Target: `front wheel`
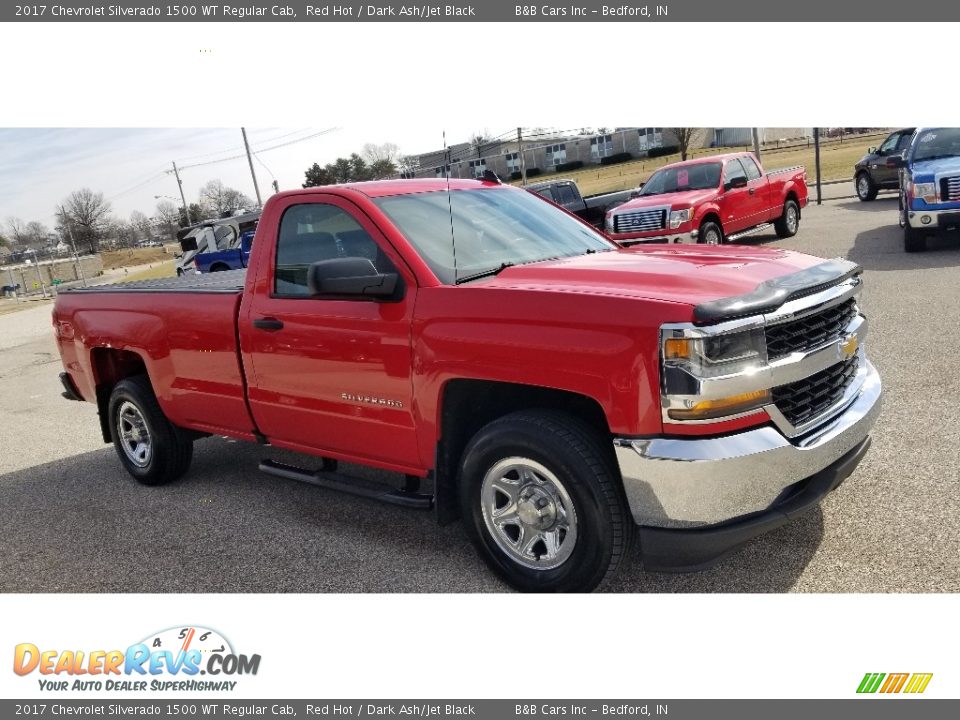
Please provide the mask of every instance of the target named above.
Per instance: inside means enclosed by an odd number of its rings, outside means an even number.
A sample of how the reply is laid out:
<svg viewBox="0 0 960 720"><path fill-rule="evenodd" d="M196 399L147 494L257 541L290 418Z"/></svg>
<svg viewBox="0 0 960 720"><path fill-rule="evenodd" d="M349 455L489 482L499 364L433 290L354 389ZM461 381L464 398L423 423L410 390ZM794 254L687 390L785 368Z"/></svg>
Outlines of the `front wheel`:
<svg viewBox="0 0 960 720"><path fill-rule="evenodd" d="M796 235L799 227L800 217L799 205L793 200L787 200L784 205L782 213L780 217L775 223L775 229L776 233L779 238L788 238Z"/></svg>
<svg viewBox="0 0 960 720"><path fill-rule="evenodd" d="M879 189L874 183L868 173L862 172L856 177L855 184L857 195L860 201L872 201L877 197Z"/></svg>
<svg viewBox="0 0 960 720"><path fill-rule="evenodd" d="M121 380L114 388L110 398L108 410L112 439L119 458L125 469L139 482L146 485L159 485L169 483L183 475L192 463L193 441L187 433L170 422L163 413L150 384L146 377L138 376Z"/></svg>
<svg viewBox="0 0 960 720"><path fill-rule="evenodd" d="M602 450L601 441L590 428L569 415L547 411L522 411L497 419L481 429L466 447L460 471L461 509L471 538L490 567L507 582L519 590L543 592L588 592L613 576L632 542L633 524L622 496L614 459Z"/></svg>
<svg viewBox="0 0 960 720"><path fill-rule="evenodd" d="M722 244L724 239L722 228L715 222L709 221L701 224L698 235L698 244L717 245Z"/></svg>

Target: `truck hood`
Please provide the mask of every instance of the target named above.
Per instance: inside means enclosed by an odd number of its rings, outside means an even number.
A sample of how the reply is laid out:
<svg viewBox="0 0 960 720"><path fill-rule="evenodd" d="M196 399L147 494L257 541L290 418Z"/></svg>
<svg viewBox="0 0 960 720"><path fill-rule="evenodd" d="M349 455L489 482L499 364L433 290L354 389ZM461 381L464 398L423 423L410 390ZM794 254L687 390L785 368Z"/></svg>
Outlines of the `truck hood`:
<svg viewBox="0 0 960 720"><path fill-rule="evenodd" d="M615 208L614 213L650 207L657 207L667 205L680 208L695 205L714 197L717 193L717 189L701 189L647 196L635 198Z"/></svg>
<svg viewBox="0 0 960 720"><path fill-rule="evenodd" d="M823 259L786 250L766 248L660 245L639 247L539 262L507 268L496 276L474 283L483 287L534 290L651 299L692 306L720 299L743 295L756 289L761 283L823 263Z"/></svg>
<svg viewBox="0 0 960 720"><path fill-rule="evenodd" d="M925 181L928 177L931 182L937 176L948 174L960 174L960 157L950 157L931 160L918 161L913 163L911 169L913 177L915 181Z"/></svg>

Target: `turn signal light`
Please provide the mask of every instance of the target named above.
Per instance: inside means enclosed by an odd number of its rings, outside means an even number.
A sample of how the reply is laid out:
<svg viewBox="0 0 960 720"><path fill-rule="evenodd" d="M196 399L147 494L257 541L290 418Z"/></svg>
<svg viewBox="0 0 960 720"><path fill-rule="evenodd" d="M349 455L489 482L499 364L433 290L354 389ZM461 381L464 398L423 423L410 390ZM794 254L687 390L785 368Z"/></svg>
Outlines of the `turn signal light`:
<svg viewBox="0 0 960 720"><path fill-rule="evenodd" d="M770 402L770 391L765 389L736 395L725 398L691 402L690 407L682 409L668 409L668 416L675 420L704 420L727 416L757 408Z"/></svg>
<svg viewBox="0 0 960 720"><path fill-rule="evenodd" d="M691 359L693 352L692 344L691 340L682 338L669 338L664 341L664 358L668 360L685 359Z"/></svg>

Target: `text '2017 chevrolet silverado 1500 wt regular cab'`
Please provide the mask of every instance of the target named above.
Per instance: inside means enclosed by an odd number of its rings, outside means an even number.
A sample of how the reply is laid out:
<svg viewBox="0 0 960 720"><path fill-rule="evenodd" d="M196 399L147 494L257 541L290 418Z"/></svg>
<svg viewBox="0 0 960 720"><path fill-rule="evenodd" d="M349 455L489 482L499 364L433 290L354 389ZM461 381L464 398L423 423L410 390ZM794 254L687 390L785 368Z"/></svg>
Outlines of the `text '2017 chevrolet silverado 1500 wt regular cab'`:
<svg viewBox="0 0 960 720"><path fill-rule="evenodd" d="M623 245L651 242L721 244L773 227L780 238L792 237L798 231L802 208L806 207L808 196L804 168L798 167L764 173L752 153L743 152L701 158L670 164L655 172L643 186L637 197L609 211L604 222L607 235Z"/></svg>
<svg viewBox="0 0 960 720"><path fill-rule="evenodd" d="M862 282L860 267L846 260L823 260L779 249L672 246L619 247L582 221L532 193L485 181L408 180L321 187L275 194L265 205L248 269L69 291L58 295L53 320L64 368L65 396L97 404L104 441L112 442L125 469L142 483L163 484L187 472L195 439L211 433L323 457L318 471L264 461L265 472L361 493L336 467L337 459L382 468L405 475L402 486L379 499L434 509L444 523L459 516L489 565L515 587L527 590L592 590L613 574L636 538L647 568L696 569L815 504L850 474L865 454L880 405L880 379L863 352L867 323L857 304Z"/></svg>

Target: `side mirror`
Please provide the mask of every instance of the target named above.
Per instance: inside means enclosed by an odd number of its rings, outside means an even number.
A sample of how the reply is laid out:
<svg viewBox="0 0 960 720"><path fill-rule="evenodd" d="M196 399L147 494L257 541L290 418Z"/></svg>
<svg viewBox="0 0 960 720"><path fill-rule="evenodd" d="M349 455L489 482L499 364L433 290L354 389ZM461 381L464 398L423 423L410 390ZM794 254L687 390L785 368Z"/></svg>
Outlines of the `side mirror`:
<svg viewBox="0 0 960 720"><path fill-rule="evenodd" d="M748 184L748 179L744 176L739 176L731 179L726 183L725 188L726 190L732 189L745 188Z"/></svg>
<svg viewBox="0 0 960 720"><path fill-rule="evenodd" d="M897 169L905 167L906 163L902 155L894 155L887 158L885 164L886 167L892 169Z"/></svg>
<svg viewBox="0 0 960 720"><path fill-rule="evenodd" d="M338 258L312 263L308 270L308 288L313 296L336 296L380 298L390 298L395 296L399 285L399 276L395 273L379 273L371 260L367 258L353 257L349 258Z"/></svg>

